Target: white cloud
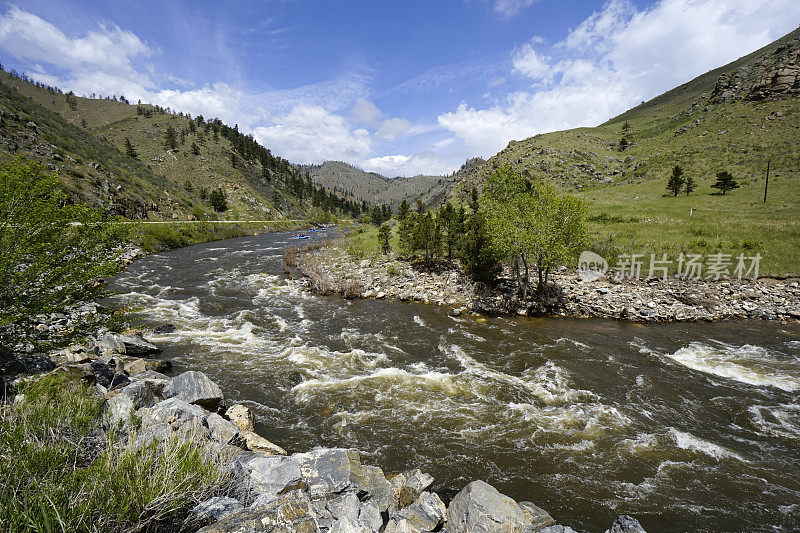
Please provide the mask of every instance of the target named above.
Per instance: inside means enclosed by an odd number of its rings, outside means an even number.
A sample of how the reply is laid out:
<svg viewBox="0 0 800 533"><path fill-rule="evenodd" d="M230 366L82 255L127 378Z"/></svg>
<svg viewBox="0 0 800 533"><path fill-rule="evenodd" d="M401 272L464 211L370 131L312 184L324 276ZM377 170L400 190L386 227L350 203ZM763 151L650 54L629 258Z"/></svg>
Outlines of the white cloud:
<svg viewBox="0 0 800 533"><path fill-rule="evenodd" d="M511 17L523 10L531 6L539 0L493 0L493 11L497 14L505 18Z"/></svg>
<svg viewBox="0 0 800 533"><path fill-rule="evenodd" d="M539 133L581 126L595 125L642 101L749 53L794 29L800 16L800 3L795 0L660 0L647 10L639 10L628 0L611 0L571 32L549 51L557 60L536 50L533 45L543 43L538 38L512 53L513 71L541 84L527 90L509 93L497 104L481 109L462 103L456 110L438 116L439 124L463 140L483 156L491 155L506 145L509 140L524 138Z"/></svg>
<svg viewBox="0 0 800 533"><path fill-rule="evenodd" d="M350 111L351 118L355 123L373 126L379 124L383 114L373 102L364 98L358 98Z"/></svg>
<svg viewBox="0 0 800 533"><path fill-rule="evenodd" d="M330 113L320 106L302 104L294 107L290 112L273 120L273 125L254 128L253 133L257 140L293 162L300 163L318 163L331 159L343 159L347 161L360 161L371 153L369 133L363 129L353 129L343 116Z"/></svg>
<svg viewBox="0 0 800 533"><path fill-rule="evenodd" d="M391 177L404 176L408 177L422 174L427 175L438 175L451 173L459 167L468 156L461 155L453 156L452 154L435 151L425 151L408 155L390 155L371 158L365 160L360 165L363 169Z"/></svg>
<svg viewBox="0 0 800 533"><path fill-rule="evenodd" d="M377 136L386 139L390 140L407 133L412 129L413 125L410 121L402 118L394 118L383 121L376 134Z"/></svg>
<svg viewBox="0 0 800 533"><path fill-rule="evenodd" d="M550 58L543 55L536 51L533 47L533 43L527 43L514 54L512 60L513 70L534 80L549 81L553 75L553 71L549 62Z"/></svg>

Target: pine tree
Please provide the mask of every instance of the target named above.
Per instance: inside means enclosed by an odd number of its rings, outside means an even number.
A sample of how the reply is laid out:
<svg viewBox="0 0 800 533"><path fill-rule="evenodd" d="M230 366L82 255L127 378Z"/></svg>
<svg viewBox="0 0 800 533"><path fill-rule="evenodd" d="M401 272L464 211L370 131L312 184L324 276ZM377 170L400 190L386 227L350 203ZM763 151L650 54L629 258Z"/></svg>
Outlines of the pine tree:
<svg viewBox="0 0 800 533"><path fill-rule="evenodd" d="M382 224L378 231L378 242L381 247L383 254L387 254L391 249L389 242L390 234L390 227L386 224Z"/></svg>
<svg viewBox="0 0 800 533"><path fill-rule="evenodd" d="M410 209L408 202L404 199L400 205L397 214L397 219L401 222L405 220L409 213Z"/></svg>
<svg viewBox="0 0 800 533"><path fill-rule="evenodd" d="M125 137L125 153L130 157L134 159L138 159L138 155L131 142L129 138Z"/></svg>
<svg viewBox="0 0 800 533"><path fill-rule="evenodd" d="M178 146L176 130L170 125L167 129L165 133L165 148L172 151L177 150Z"/></svg>
<svg viewBox="0 0 800 533"><path fill-rule="evenodd" d="M192 142L191 149L192 154L197 156L200 155L200 150L198 146L195 142Z"/></svg>
<svg viewBox="0 0 800 533"><path fill-rule="evenodd" d="M673 196L676 197L681 191L686 180L683 176L683 171L680 166L676 165L673 169L672 174L668 181L667 187L666 188L673 193Z"/></svg>
<svg viewBox="0 0 800 533"><path fill-rule="evenodd" d="M218 212L222 212L228 209L228 207L225 193L220 187L210 193L209 200L210 205Z"/></svg>
<svg viewBox="0 0 800 533"><path fill-rule="evenodd" d="M686 179L685 188L685 192L687 196L697 188L697 184L696 182L690 174Z"/></svg>
<svg viewBox="0 0 800 533"><path fill-rule="evenodd" d="M728 171L721 171L716 174L717 180L711 187L718 189L723 196L729 191L740 187L733 177Z"/></svg>

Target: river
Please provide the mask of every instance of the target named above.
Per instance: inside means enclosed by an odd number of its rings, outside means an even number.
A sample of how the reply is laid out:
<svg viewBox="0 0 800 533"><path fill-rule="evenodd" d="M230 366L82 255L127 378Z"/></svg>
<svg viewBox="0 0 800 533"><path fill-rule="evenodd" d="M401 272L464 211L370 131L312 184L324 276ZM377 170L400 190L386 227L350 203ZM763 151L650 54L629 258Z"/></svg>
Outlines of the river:
<svg viewBox="0 0 800 533"><path fill-rule="evenodd" d="M287 279L281 270L281 256L291 234L276 233L204 244L152 255L134 263L112 283L118 302L139 309L143 325L175 324L175 333L149 336L165 349L161 357L173 361L175 372L200 369L221 385L229 403L242 402L254 411L259 433L293 453L323 445L359 448L363 462L380 466L388 473L418 466L436 477L436 489L459 489L470 480L483 479L517 500L530 500L549 511L558 522L602 533L616 514L632 514L650 531L788 531L800 529L800 327L762 321L645 325L605 320L450 317L441 309L419 304L320 296L304 292L299 281Z"/></svg>

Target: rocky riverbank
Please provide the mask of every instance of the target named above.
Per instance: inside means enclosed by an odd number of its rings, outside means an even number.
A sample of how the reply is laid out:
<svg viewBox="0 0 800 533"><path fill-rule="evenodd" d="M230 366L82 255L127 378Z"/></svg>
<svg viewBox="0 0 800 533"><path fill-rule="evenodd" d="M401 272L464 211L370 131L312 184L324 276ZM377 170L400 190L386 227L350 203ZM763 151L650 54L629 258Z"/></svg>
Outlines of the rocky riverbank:
<svg viewBox="0 0 800 533"><path fill-rule="evenodd" d="M523 300L516 295L516 283L508 276L501 279L497 287L490 289L474 283L455 266L432 273L420 271L392 254L364 259L353 258L336 241L320 247L299 252L293 262L307 281L310 289L325 293L339 293L351 298L389 298L404 301L417 301L449 307L451 313L458 314L469 311L494 315L515 315L534 316L547 315L618 319L647 322L708 321L746 318L789 321L800 319L800 284L797 279L781 280L767 279L749 280L686 280L677 278L621 281L604 277L593 281L583 281L575 272L563 269L550 275L552 284L549 297L542 300Z"/></svg>
<svg viewBox="0 0 800 533"><path fill-rule="evenodd" d="M431 492L433 478L417 468L387 476L380 467L362 464L357 449L323 448L288 452L255 432L253 414L243 405L227 402L220 387L201 372L189 371L170 378L161 372L169 370L169 363L152 358L161 351L135 330L122 335L103 330L83 343L37 359L36 371L65 376L70 380L86 382L104 401L104 424L107 429L127 433L143 445L156 440L177 439L190 440L202 446L209 459L223 466L232 483L228 494L197 503L182 519L180 531L227 532L415 533L442 531L453 533L523 532L572 533L571 527L556 524L548 513L531 502L516 502L481 480L473 481L459 491ZM618 516L606 533L635 533L644 531L635 518ZM31 375L5 376L10 386L10 402L16 385Z"/></svg>

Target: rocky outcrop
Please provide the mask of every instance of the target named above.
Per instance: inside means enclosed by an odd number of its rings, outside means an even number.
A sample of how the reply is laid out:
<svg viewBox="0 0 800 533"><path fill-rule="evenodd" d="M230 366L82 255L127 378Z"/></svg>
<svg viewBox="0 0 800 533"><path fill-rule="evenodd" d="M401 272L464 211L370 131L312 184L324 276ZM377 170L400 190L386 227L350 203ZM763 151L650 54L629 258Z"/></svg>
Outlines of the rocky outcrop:
<svg viewBox="0 0 800 533"><path fill-rule="evenodd" d="M736 71L721 75L716 84L709 100L713 103L719 103L742 99L759 101L760 100L794 97L800 95L800 39L792 39L772 51L757 58L749 64L739 67Z"/></svg>
<svg viewBox="0 0 800 533"><path fill-rule="evenodd" d="M479 480L470 483L453 499L447 511L448 530L452 533L520 533L532 531L532 525L519 506L514 500L500 493L492 486Z"/></svg>

